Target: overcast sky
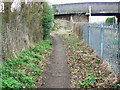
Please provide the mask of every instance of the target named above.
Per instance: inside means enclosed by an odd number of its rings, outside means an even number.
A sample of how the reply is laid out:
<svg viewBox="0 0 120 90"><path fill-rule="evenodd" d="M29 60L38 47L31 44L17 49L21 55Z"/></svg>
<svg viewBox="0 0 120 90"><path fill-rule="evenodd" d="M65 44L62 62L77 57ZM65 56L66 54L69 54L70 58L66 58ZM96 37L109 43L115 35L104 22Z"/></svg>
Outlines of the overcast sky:
<svg viewBox="0 0 120 90"><path fill-rule="evenodd" d="M119 2L120 0L49 0L49 2L51 2L53 4L61 4L68 3L72 3L85 2Z"/></svg>

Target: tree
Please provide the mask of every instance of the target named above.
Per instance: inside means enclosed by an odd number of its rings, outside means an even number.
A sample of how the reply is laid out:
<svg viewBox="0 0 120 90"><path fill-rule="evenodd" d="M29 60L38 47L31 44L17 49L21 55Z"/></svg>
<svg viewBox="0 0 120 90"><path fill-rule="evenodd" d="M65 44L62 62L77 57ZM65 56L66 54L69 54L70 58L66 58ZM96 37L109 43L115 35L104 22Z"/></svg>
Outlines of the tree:
<svg viewBox="0 0 120 90"><path fill-rule="evenodd" d="M114 17L108 17L105 22L107 24L113 24L115 21Z"/></svg>

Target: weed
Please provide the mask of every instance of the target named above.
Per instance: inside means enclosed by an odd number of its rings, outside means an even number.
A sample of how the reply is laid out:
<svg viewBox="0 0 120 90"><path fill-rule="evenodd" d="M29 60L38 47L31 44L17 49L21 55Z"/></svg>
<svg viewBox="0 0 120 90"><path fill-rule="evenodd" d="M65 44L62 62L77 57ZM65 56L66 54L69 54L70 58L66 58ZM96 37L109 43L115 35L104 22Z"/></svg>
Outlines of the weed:
<svg viewBox="0 0 120 90"><path fill-rule="evenodd" d="M120 84L117 84L113 87L117 90L119 87L120 89Z"/></svg>
<svg viewBox="0 0 120 90"><path fill-rule="evenodd" d="M100 75L99 71L98 73L97 71L97 77L101 76Z"/></svg>
<svg viewBox="0 0 120 90"><path fill-rule="evenodd" d="M91 64L86 64L86 67L91 67L93 65Z"/></svg>
<svg viewBox="0 0 120 90"><path fill-rule="evenodd" d="M81 50L83 51L80 53L86 54L85 50Z"/></svg>
<svg viewBox="0 0 120 90"><path fill-rule="evenodd" d="M2 76L3 79L4 77L2 84L2 88L18 88L23 86L23 84L16 80L12 77L8 77Z"/></svg>
<svg viewBox="0 0 120 90"><path fill-rule="evenodd" d="M90 86L94 87L94 83L98 82L95 80L99 79L97 78L92 75L88 77L83 81L84 82L79 85L84 86L86 86L84 87Z"/></svg>
<svg viewBox="0 0 120 90"><path fill-rule="evenodd" d="M38 59L34 58L33 61L35 64L39 64L40 62Z"/></svg>
<svg viewBox="0 0 120 90"><path fill-rule="evenodd" d="M100 62L100 60L98 60L95 62L99 64Z"/></svg>
<svg viewBox="0 0 120 90"><path fill-rule="evenodd" d="M92 60L88 60L88 59L83 62L87 63L91 61Z"/></svg>
<svg viewBox="0 0 120 90"><path fill-rule="evenodd" d="M72 56L73 59L78 59L78 57L76 56Z"/></svg>
<svg viewBox="0 0 120 90"><path fill-rule="evenodd" d="M45 62L43 65L44 66L46 66Z"/></svg>
<svg viewBox="0 0 120 90"><path fill-rule="evenodd" d="M74 83L74 84L76 87L80 85L78 83Z"/></svg>
<svg viewBox="0 0 120 90"><path fill-rule="evenodd" d="M96 57L92 57L92 60L96 59L94 58Z"/></svg>
<svg viewBox="0 0 120 90"><path fill-rule="evenodd" d="M76 52L76 50L72 50L72 52Z"/></svg>
<svg viewBox="0 0 120 90"><path fill-rule="evenodd" d="M38 52L40 52L40 54L43 54L47 52L43 49L45 48L33 47L32 46L31 51Z"/></svg>
<svg viewBox="0 0 120 90"><path fill-rule="evenodd" d="M88 69L87 72L90 73L92 72Z"/></svg>
<svg viewBox="0 0 120 90"><path fill-rule="evenodd" d="M34 58L37 58L41 60L44 58L42 57L44 56L40 55L34 53L29 54Z"/></svg>
<svg viewBox="0 0 120 90"><path fill-rule="evenodd" d="M72 72L72 74L77 74L77 72Z"/></svg>
<svg viewBox="0 0 120 90"><path fill-rule="evenodd" d="M15 88L19 88L17 89L25 87L26 88L34 88L34 86L33 86L35 83L38 77L42 74L43 66L47 65L46 64L40 61L43 59L45 55L50 55L50 52L48 51L46 51L52 49L51 44L52 46L52 42L50 37L49 39L37 44L35 47L29 48L29 49L24 51L19 54L18 58L13 58L15 57L10 58L10 60L9 61L5 61L3 65L2 66L2 72L0 78L1 76L1 78L0 82L2 79L2 84L1 88L4 89Z"/></svg>

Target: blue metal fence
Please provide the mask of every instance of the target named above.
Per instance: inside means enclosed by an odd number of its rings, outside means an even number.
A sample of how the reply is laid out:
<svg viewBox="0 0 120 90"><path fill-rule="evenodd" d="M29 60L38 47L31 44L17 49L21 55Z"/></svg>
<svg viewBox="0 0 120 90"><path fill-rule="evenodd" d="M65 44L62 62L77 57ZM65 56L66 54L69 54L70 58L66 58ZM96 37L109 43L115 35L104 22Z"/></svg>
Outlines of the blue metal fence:
<svg viewBox="0 0 120 90"><path fill-rule="evenodd" d="M101 59L105 61L108 61L109 63L112 67L116 74L119 75L120 78L120 67L119 52L119 48L118 50L119 46L118 47L119 43L119 32L120 34L119 30L118 25L114 25L96 24L84 23L78 22L74 22L72 23L80 24L84 27L82 28L83 36L83 40L86 41L86 42L90 47L94 49L94 50Z"/></svg>

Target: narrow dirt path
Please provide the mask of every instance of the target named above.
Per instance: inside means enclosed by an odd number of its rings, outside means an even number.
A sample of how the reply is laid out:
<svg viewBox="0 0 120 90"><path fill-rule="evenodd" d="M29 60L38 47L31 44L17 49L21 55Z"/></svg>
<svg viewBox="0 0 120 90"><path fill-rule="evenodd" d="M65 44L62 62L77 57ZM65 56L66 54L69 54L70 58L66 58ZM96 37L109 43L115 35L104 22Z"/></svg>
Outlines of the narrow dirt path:
<svg viewBox="0 0 120 90"><path fill-rule="evenodd" d="M53 38L53 51L49 60L48 59L48 63L47 68L45 73L44 73L46 78L45 79L45 84L42 86L45 88L69 88L70 86L70 74L67 64L66 59L66 55L63 44L62 40L58 37L52 34L51 35Z"/></svg>

